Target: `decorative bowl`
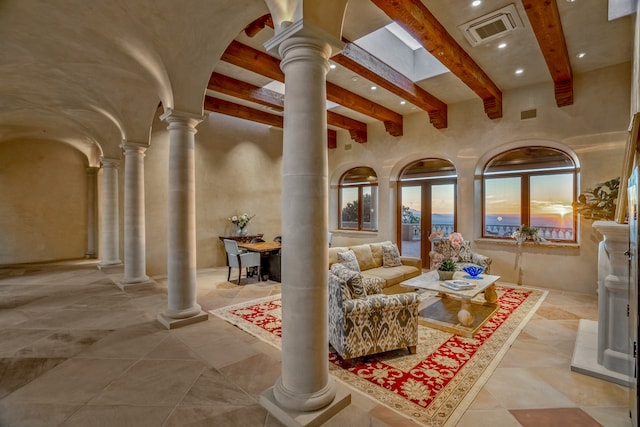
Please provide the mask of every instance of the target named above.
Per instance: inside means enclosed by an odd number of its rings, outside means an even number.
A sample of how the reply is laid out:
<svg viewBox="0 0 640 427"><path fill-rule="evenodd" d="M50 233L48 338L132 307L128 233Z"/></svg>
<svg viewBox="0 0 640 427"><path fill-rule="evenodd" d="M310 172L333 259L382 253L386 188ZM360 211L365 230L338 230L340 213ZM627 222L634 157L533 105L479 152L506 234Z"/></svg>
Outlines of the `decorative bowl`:
<svg viewBox="0 0 640 427"><path fill-rule="evenodd" d="M468 266L463 268L464 271L472 277L470 278L475 278L481 274L484 270L484 268L475 266Z"/></svg>

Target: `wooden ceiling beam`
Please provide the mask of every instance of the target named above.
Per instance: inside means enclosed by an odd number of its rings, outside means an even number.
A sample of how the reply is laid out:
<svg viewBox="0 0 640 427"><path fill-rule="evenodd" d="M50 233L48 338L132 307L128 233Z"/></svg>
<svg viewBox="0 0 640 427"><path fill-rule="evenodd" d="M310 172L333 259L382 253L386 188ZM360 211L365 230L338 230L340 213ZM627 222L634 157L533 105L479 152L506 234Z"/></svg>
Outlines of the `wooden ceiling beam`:
<svg viewBox="0 0 640 427"><path fill-rule="evenodd" d="M556 1L524 0L522 2L548 68L554 82L554 89L557 106L561 107L573 104L573 75L561 21Z"/></svg>
<svg viewBox="0 0 640 427"><path fill-rule="evenodd" d="M417 40L435 57L455 75L459 78L483 100L485 112L489 118L494 119L502 117L502 93L497 86L445 29L420 0L371 0L374 4L406 30Z"/></svg>
<svg viewBox="0 0 640 427"><path fill-rule="evenodd" d="M329 82L326 83L327 98L331 101L350 109L383 122L387 131L393 136L403 136L403 119L401 115L385 107ZM233 40L223 54L221 59L226 62L278 81L284 82L284 74L280 68L280 60L258 50Z"/></svg>
<svg viewBox="0 0 640 427"><path fill-rule="evenodd" d="M248 101L254 102L261 105L268 107L280 112L284 110L284 95L277 92L254 85L237 79L214 72L211 76L208 85L207 89Z"/></svg>
<svg viewBox="0 0 640 427"><path fill-rule="evenodd" d="M345 40L346 44L342 52L332 57L332 61L360 75L381 87L410 102L428 113L433 126L438 129L447 128L447 105L443 102L414 83L405 76L376 57L355 44Z"/></svg>
<svg viewBox="0 0 640 427"><path fill-rule="evenodd" d="M284 95L274 91L267 89L227 76L214 72L209 80L208 89L234 97L269 107L280 112L284 110ZM327 124L333 126L347 130L353 140L359 143L367 143L367 124L363 122L329 111L327 113Z"/></svg>
<svg viewBox="0 0 640 427"><path fill-rule="evenodd" d="M264 124L280 128L283 128L283 117L276 114L269 113L253 108L238 104L218 98L206 95L204 102L204 108L205 110ZM337 148L337 134L335 130L327 129L328 141L328 148Z"/></svg>

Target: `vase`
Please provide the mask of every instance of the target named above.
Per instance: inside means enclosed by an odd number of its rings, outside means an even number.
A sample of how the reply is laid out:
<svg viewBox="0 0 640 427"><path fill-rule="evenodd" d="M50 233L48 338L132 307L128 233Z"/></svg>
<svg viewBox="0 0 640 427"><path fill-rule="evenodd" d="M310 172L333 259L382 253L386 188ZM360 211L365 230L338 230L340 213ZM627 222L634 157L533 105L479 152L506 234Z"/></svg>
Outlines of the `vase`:
<svg viewBox="0 0 640 427"><path fill-rule="evenodd" d="M440 280L443 281L450 280L452 279L455 272L453 271L445 271L437 270L439 277Z"/></svg>
<svg viewBox="0 0 640 427"><path fill-rule="evenodd" d="M248 235L248 228L246 227L236 227L235 234L238 237L244 237Z"/></svg>

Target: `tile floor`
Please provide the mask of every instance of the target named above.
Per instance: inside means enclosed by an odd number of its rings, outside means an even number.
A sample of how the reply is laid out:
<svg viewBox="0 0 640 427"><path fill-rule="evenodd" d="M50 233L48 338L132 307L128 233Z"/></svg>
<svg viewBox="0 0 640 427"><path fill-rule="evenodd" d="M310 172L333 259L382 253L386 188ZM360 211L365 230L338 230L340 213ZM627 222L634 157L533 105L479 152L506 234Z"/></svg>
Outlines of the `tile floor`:
<svg viewBox="0 0 640 427"><path fill-rule="evenodd" d="M280 370L280 355L278 350L214 316L205 322L170 331L163 329L154 319L166 306L166 279L158 276L154 288L122 291L113 283L119 276L98 270L94 262L79 261L63 263L22 265L0 267L0 427L101 426L135 427L158 426L282 426L257 403L260 392L274 384ZM596 297L551 291L544 303L520 335L460 421L457 426L598 426L629 426L629 390L622 386L570 371L570 366L579 318L597 320ZM198 270L198 302L206 310L279 293L280 283L243 279L240 286L226 282L226 268ZM351 405L325 424L333 427L388 426L413 426L417 425L364 395L353 392Z"/></svg>

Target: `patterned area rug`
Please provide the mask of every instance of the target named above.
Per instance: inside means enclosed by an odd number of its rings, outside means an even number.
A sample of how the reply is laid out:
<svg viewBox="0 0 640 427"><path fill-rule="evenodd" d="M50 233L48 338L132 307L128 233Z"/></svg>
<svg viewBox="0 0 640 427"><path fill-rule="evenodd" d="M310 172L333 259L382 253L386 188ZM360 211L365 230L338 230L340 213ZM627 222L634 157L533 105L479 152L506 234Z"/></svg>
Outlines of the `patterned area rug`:
<svg viewBox="0 0 640 427"><path fill-rule="evenodd" d="M499 310L478 332L472 339L419 325L419 341L416 355L412 355L406 350L398 350L358 359L355 365L348 369L342 368L340 359L329 347L330 373L350 386L365 393L385 405L426 426L454 426L487 380L519 333L546 297L547 291L497 285ZM281 344L281 298L277 295L211 311L211 312L263 340L279 348Z"/></svg>

